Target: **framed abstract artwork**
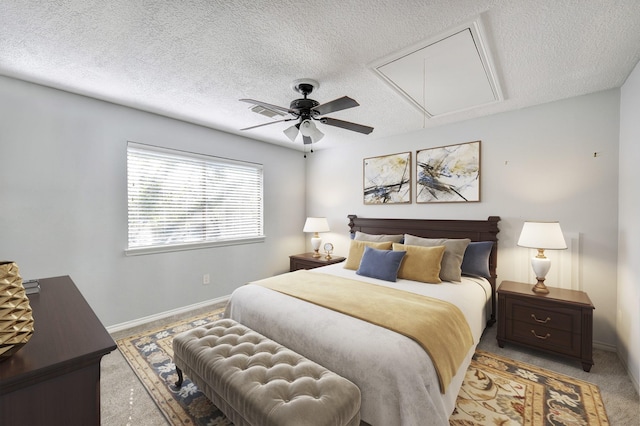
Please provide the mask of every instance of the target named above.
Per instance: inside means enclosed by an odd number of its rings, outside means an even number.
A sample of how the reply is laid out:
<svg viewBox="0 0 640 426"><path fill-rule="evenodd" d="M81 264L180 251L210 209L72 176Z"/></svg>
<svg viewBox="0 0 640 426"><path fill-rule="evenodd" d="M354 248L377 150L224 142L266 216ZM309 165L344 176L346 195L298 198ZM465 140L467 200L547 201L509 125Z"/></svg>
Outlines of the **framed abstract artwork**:
<svg viewBox="0 0 640 426"><path fill-rule="evenodd" d="M388 204L411 203L411 152L401 153L363 159L363 188L364 204Z"/></svg>
<svg viewBox="0 0 640 426"><path fill-rule="evenodd" d="M416 152L416 203L451 202L480 202L480 141L465 143L421 150Z"/></svg>

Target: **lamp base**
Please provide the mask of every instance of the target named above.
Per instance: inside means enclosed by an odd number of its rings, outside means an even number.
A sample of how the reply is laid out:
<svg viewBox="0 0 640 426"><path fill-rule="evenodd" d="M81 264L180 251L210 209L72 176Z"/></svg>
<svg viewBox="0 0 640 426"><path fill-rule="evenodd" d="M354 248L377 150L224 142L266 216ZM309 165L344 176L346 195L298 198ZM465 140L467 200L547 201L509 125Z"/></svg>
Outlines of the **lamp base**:
<svg viewBox="0 0 640 426"><path fill-rule="evenodd" d="M535 293L540 294L549 294L549 289L545 286L544 282L544 278L542 279L538 278L538 280L536 284L532 287L532 291Z"/></svg>
<svg viewBox="0 0 640 426"><path fill-rule="evenodd" d="M538 248L538 255L531 259L531 264L537 280L537 282L532 289L533 292L539 294L549 294L549 289L544 285L545 278L549 270L551 265L551 261L544 256L544 250Z"/></svg>
<svg viewBox="0 0 640 426"><path fill-rule="evenodd" d="M319 250L322 240L319 236L317 231L311 239L311 242L312 248L314 252L312 256L314 258L319 258L322 256L319 252Z"/></svg>

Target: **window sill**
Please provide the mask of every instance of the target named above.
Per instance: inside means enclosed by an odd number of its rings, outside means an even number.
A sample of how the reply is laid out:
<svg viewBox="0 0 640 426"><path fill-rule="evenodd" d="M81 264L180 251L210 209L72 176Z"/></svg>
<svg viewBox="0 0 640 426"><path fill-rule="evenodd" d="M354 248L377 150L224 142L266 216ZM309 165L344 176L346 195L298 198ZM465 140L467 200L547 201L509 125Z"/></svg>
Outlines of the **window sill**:
<svg viewBox="0 0 640 426"><path fill-rule="evenodd" d="M246 244L263 243L266 239L265 235L260 237L255 237L240 239L213 241L194 243L159 246L125 249L125 256L132 256L162 253L201 249L217 247L240 245Z"/></svg>

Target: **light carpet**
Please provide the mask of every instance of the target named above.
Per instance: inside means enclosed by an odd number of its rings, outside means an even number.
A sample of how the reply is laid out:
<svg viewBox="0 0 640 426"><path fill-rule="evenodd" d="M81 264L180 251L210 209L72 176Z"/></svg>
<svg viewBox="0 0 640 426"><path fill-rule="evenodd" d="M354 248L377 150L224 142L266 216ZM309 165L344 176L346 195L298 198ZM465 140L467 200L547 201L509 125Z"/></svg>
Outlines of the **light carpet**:
<svg viewBox="0 0 640 426"><path fill-rule="evenodd" d="M593 384L532 365L516 361L487 352L478 349L469 367L449 424L465 426L494 424L500 425L609 425L598 387ZM224 310L220 309L212 312L118 340L117 344L121 352L168 421L173 425L198 425L221 426L232 425L222 412L207 399L187 377L179 390L174 386L177 376L173 362L172 340L174 335L186 330L203 325L222 317Z"/></svg>

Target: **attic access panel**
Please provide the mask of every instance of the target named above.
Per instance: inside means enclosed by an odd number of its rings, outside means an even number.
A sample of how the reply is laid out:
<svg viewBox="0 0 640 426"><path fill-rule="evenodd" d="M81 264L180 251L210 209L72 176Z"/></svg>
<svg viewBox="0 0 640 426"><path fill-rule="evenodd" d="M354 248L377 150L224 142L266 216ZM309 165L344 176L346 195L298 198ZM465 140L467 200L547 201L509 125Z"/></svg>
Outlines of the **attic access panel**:
<svg viewBox="0 0 640 426"><path fill-rule="evenodd" d="M411 47L397 54L387 58L373 67L375 72L428 117L432 117L460 111L499 101L503 99L493 67L482 38L478 21L474 21L469 24L457 28L428 41Z"/></svg>

